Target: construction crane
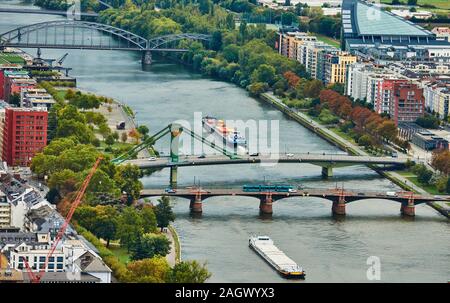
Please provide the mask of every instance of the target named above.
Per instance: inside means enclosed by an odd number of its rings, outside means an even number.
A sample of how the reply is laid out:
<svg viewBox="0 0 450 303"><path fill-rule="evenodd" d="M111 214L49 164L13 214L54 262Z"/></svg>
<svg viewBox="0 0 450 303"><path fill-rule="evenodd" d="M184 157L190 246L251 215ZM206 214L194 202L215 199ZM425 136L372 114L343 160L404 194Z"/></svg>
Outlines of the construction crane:
<svg viewBox="0 0 450 303"><path fill-rule="evenodd" d="M63 237L75 211L81 202L81 200L94 174L99 166L102 159L103 159L100 155L97 159L90 172L84 181L82 185L78 191L75 199L72 204L70 209L63 224L60 228L49 252L46 257L45 265L41 268L40 268L38 273L33 272L26 258L23 258L28 275L32 283L39 283L42 279L46 272L46 269L48 265L49 259L53 254L57 246Z"/></svg>

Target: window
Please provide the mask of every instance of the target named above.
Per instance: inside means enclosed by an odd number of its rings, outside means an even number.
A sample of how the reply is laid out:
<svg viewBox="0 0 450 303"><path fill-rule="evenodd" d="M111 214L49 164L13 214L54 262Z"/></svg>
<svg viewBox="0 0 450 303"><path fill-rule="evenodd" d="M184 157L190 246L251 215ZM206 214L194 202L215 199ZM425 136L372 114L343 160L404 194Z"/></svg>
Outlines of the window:
<svg viewBox="0 0 450 303"><path fill-rule="evenodd" d="M57 257L57 262L63 262L63 257Z"/></svg>

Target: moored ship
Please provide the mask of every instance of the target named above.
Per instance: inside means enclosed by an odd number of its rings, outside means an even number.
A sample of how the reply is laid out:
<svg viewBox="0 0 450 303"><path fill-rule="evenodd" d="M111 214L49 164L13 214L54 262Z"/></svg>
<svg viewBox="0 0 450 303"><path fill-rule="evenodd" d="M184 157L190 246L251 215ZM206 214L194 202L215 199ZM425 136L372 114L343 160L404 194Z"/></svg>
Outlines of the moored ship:
<svg viewBox="0 0 450 303"><path fill-rule="evenodd" d="M302 267L298 266L294 261L287 256L279 249L274 245L272 240L267 236L254 236L249 239L249 246L253 249L268 263L282 276L286 278L291 278L304 279L306 274Z"/></svg>
<svg viewBox="0 0 450 303"><path fill-rule="evenodd" d="M222 138L224 143L232 147L236 145L239 146L246 147L247 143L245 137L241 135L239 131L235 128L231 128L226 125L224 121L210 116L205 116L207 117L202 118L202 123L204 128L210 133L214 133Z"/></svg>

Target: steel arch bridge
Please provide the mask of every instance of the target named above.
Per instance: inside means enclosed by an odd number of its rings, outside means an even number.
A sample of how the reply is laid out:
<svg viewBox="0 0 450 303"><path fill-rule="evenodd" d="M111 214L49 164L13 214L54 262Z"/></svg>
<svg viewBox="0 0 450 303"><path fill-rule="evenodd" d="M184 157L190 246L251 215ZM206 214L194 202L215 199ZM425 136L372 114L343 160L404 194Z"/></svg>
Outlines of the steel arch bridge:
<svg viewBox="0 0 450 303"><path fill-rule="evenodd" d="M56 21L45 22L19 27L10 31L0 34L0 47L35 48L76 49L111 50L120 50L143 51L143 59L148 56L151 64L151 52L157 51L178 52L183 52L188 50L179 48L172 46L175 42L187 39L192 40L209 41L212 36L204 34L187 33L166 35L149 39L140 36L125 30L112 26L94 22L67 20L60 20Z"/></svg>

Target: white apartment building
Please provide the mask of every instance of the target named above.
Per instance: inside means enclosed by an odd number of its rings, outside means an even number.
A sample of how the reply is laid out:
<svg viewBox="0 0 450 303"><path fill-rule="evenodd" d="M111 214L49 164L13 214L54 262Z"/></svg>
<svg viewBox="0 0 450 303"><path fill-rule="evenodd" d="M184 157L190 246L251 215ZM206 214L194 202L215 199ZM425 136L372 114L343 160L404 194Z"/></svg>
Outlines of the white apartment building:
<svg viewBox="0 0 450 303"><path fill-rule="evenodd" d="M6 196L1 190L0 193L0 228L12 227L11 226L11 209L10 205L7 200Z"/></svg>
<svg viewBox="0 0 450 303"><path fill-rule="evenodd" d="M449 115L450 91L450 86L447 86L437 81L426 80L421 82L421 86L423 89L425 101L425 106L429 111L437 113L442 120Z"/></svg>

